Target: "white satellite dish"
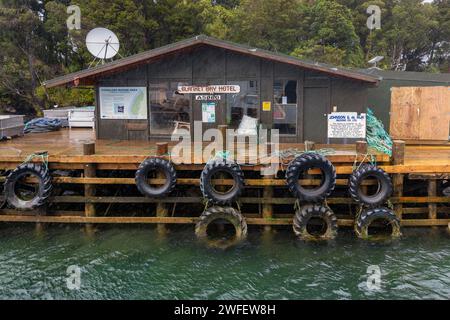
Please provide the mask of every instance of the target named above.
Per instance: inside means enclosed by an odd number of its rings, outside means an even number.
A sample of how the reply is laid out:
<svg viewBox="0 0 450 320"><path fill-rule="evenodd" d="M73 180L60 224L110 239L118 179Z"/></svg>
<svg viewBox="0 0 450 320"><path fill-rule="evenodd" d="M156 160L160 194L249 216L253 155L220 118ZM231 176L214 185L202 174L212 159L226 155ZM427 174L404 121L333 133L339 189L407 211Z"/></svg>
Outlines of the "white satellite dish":
<svg viewBox="0 0 450 320"><path fill-rule="evenodd" d="M96 64L100 63L104 63L107 59L111 59L118 53L120 46L119 41L117 37L111 30L104 28L99 27L93 29L87 34L86 39L86 45L89 52L95 57L90 66L97 62Z"/></svg>

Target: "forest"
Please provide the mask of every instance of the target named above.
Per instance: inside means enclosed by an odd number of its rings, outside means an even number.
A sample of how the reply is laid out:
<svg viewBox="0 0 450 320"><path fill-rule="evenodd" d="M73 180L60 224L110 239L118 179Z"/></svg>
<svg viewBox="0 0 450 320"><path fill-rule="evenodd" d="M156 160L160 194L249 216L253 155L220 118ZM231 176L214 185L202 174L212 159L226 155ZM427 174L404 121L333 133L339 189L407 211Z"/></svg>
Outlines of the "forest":
<svg viewBox="0 0 450 320"><path fill-rule="evenodd" d="M170 0L0 0L0 113L41 114L43 109L55 106L74 106L89 105L93 103L93 90L46 89L41 85L45 80L68 73L87 68L93 57L86 49L85 40L86 34L95 27L105 27L115 32L120 41L120 55L124 57L201 34L291 55L301 58L352 68L368 68L368 60L376 56L385 57L378 65L381 69L404 71L450 72L450 0L423 1L415 0ZM67 11L69 5L76 5L80 7L81 29L68 30L67 20L70 15ZM378 28L369 28L367 7L375 5L381 9Z"/></svg>

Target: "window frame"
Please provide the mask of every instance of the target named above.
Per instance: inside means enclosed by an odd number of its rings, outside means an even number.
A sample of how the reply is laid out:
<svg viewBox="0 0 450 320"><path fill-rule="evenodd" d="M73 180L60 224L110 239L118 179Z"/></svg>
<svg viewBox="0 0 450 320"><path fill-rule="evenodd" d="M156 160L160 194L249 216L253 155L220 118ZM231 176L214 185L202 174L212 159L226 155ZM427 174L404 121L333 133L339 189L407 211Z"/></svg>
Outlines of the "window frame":
<svg viewBox="0 0 450 320"><path fill-rule="evenodd" d="M155 79L149 79L147 88L148 100L148 116L149 138L161 138L166 139L171 137L171 133L165 134L156 133L152 132L152 113L151 109L152 105L152 98L150 90L151 90L151 85L159 84L164 83L168 85L170 91L171 84L175 82L177 83L182 82L191 86L192 80L188 78L157 78ZM187 99L189 100L189 123L192 128L193 107L192 98L190 94Z"/></svg>
<svg viewBox="0 0 450 320"><path fill-rule="evenodd" d="M278 104L275 100L275 82L282 82L284 87L288 81L296 81L296 106L295 127L295 133L292 134L288 133L279 133L280 138L281 137L298 137L299 131L299 100L300 96L299 95L299 91L300 79L295 79L287 77L274 77L272 83L272 101L273 107L272 109L274 109L275 105ZM271 120L272 124L272 128L275 129L274 114L273 110L272 111L272 118Z"/></svg>

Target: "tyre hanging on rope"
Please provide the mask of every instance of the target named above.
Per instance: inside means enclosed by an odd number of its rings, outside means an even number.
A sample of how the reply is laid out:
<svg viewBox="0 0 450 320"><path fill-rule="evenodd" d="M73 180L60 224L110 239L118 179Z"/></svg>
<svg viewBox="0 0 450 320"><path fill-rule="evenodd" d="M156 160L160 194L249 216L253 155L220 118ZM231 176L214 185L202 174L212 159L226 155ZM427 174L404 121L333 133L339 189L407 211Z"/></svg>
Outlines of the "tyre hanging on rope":
<svg viewBox="0 0 450 320"><path fill-rule="evenodd" d="M171 162L165 159L158 157L151 157L143 161L138 168L135 175L135 182L138 189L143 196L158 198L163 197L170 193L175 187L176 183L176 171L174 167ZM163 185L156 187L149 184L148 179L150 178L149 175L154 174L156 179L156 173L161 172L164 176L165 181Z"/></svg>
<svg viewBox="0 0 450 320"><path fill-rule="evenodd" d="M200 183L200 188L203 195L207 200L218 205L230 205L240 196L244 187L244 175L240 167L236 162L221 158L216 158L207 162L201 174ZM229 176L233 181L232 186L227 190L221 190L213 185L213 179L219 178L217 174L221 174L224 176Z"/></svg>
<svg viewBox="0 0 450 320"><path fill-rule="evenodd" d="M237 244L245 239L247 235L247 224L245 218L242 214L232 207L213 206L206 209L201 215L195 227L195 233L199 240L205 242L207 246L211 247L224 249ZM228 223L232 225L234 229L234 234L230 237L224 237L222 236L214 239L208 234L209 228L214 222L224 223Z"/></svg>
<svg viewBox="0 0 450 320"><path fill-rule="evenodd" d="M330 161L325 157L316 153L306 153L297 157L290 163L286 173L286 181L289 189L293 196L301 200L309 202L318 202L322 201L331 194L335 187L336 181L336 172L334 167ZM319 169L322 174L322 182L318 187L310 188L306 188L300 185L299 181L301 174L307 174L310 169Z"/></svg>
<svg viewBox="0 0 450 320"><path fill-rule="evenodd" d="M7 203L14 208L22 210L29 210L40 207L46 203L52 191L52 185L50 173L46 165L38 164L29 162L20 165L7 176L4 186L4 190ZM23 180L28 178L32 178L37 179L37 185L29 183Z"/></svg>
<svg viewBox="0 0 450 320"><path fill-rule="evenodd" d="M349 193L354 201L368 207L376 207L385 203L391 195L393 190L391 178L389 176L384 170L374 165L368 164L363 164L349 176ZM362 186L363 181L368 178L377 180L377 190L372 194L366 194L363 189Z"/></svg>
<svg viewBox="0 0 450 320"><path fill-rule="evenodd" d="M362 211L355 221L355 231L358 237L366 240L369 236L369 228L375 221L380 222L382 226L386 227L390 226L391 230L389 237L394 238L401 237L400 222L393 211L385 207L380 207L378 208L370 208Z"/></svg>
<svg viewBox="0 0 450 320"><path fill-rule="evenodd" d="M336 238L338 228L337 223L337 217L331 209L323 205L315 204L309 204L300 207L296 211L293 222L293 228L295 235L304 240L328 240Z"/></svg>

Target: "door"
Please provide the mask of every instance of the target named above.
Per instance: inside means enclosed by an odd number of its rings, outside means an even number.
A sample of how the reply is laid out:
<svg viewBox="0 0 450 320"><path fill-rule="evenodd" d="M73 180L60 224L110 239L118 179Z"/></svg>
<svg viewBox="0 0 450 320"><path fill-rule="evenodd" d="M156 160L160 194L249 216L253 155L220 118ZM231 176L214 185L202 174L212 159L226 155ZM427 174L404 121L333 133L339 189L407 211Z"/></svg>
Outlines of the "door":
<svg viewBox="0 0 450 320"><path fill-rule="evenodd" d="M329 111L329 90L326 86L321 88L304 88L304 107L303 126L304 140L313 141L319 143L326 143L327 139L327 114Z"/></svg>

